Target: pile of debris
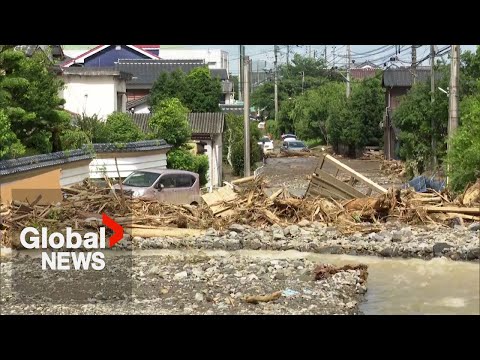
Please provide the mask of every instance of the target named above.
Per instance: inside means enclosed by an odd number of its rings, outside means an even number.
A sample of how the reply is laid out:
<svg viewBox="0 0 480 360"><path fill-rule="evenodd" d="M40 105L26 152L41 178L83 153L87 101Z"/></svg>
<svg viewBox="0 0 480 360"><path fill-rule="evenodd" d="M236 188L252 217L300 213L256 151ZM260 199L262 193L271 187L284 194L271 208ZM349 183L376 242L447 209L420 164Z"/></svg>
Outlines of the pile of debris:
<svg viewBox="0 0 480 360"><path fill-rule="evenodd" d="M406 169L405 165L402 161L396 160L383 160L380 166L380 170L384 172L385 174L389 175L393 175L399 177L405 177L406 173Z"/></svg>
<svg viewBox="0 0 480 360"><path fill-rule="evenodd" d="M384 158L383 152L382 150L370 149L366 149L366 151L364 151L362 157L359 158L362 160L383 160Z"/></svg>

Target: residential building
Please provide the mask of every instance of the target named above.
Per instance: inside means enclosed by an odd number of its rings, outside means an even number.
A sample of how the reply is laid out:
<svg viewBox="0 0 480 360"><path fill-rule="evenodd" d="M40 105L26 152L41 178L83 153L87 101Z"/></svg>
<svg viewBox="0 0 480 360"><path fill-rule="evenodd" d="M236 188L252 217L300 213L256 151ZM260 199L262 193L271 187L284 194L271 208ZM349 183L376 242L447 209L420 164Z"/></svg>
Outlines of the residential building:
<svg viewBox="0 0 480 360"><path fill-rule="evenodd" d="M112 67L102 68L80 67L59 68L58 71L65 85L61 91L60 96L65 100L64 109L77 114L85 114L89 116L97 115L100 118L104 119L113 112L117 111L121 112L125 112L127 99L126 94L126 81L130 80L132 76L130 74L117 70Z"/></svg>
<svg viewBox="0 0 480 360"><path fill-rule="evenodd" d="M72 59L68 60L62 64L62 67L71 67L75 66L92 67L112 67L121 59L135 59L139 60L146 59L160 59L149 50L143 49L134 45L99 45L85 52L84 52Z"/></svg>
<svg viewBox="0 0 480 360"><path fill-rule="evenodd" d="M165 72L169 73L180 70L187 74L195 68L206 66L203 60L156 60L149 59L145 60L127 60L121 59L115 66L118 70L132 74L132 79L127 82L127 98L128 102L142 98L148 95L158 77ZM233 102L233 84L229 79L228 72L224 69L210 69L211 75L220 79L222 86L222 96L219 102L221 104ZM148 109L143 107L142 110Z"/></svg>
<svg viewBox="0 0 480 360"><path fill-rule="evenodd" d="M384 132L384 153L386 159L392 159L397 158L398 146L399 145L398 140L399 129L395 128L393 122L393 117L395 109L398 107L402 96L406 95L413 85L414 70L410 67L402 67L400 68L388 68L383 72L382 81L382 85L385 89L385 111L383 124ZM427 82L430 78L430 67L417 67L416 72L416 82ZM435 78L442 76L437 73Z"/></svg>
<svg viewBox="0 0 480 360"><path fill-rule="evenodd" d="M194 152L206 154L209 160L209 169L207 175L207 182L206 187L210 188L221 187L223 180L223 134L225 127L225 114L220 111L215 113L189 113L189 122L192 132L191 140L197 147ZM146 113L134 113L130 116L143 132L148 132L149 128L148 123L152 114Z"/></svg>

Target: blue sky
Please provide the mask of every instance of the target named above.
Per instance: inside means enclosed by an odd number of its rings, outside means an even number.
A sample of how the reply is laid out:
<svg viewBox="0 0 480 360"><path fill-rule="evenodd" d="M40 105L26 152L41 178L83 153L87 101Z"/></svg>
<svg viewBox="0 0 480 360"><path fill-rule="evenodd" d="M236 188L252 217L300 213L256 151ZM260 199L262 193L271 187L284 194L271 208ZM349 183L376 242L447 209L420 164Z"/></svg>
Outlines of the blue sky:
<svg viewBox="0 0 480 360"><path fill-rule="evenodd" d="M358 63L368 60L372 60L379 65L389 58L389 55L395 55L395 49L393 46L381 45L351 45L352 57ZM291 59L294 52L308 54L310 46L312 50L312 57L314 52L319 56L323 56L325 47L327 47L327 60L331 66L335 60L336 65L345 64L346 46L344 45L290 45ZM164 47L175 48L207 49L208 48L215 49L219 48L229 52L230 64L230 70L234 75L238 74L239 60L239 45L163 45ZM259 68L263 66L263 62L267 60L267 67L271 67L274 59L274 45L245 45L246 55L250 56L254 62L254 69L257 67L255 61L261 61ZM407 66L409 61L411 61L411 49L410 45L404 45L399 55L400 61L395 63L400 66ZM417 61L429 54L430 49L430 45L425 45L417 48ZM284 63L286 60L286 45L280 45L279 63ZM475 51L475 45L462 45L462 51L468 50ZM437 45L438 50L444 49L447 45ZM333 56L333 46L335 46L335 59ZM363 54L370 51L373 55ZM444 59L448 61L447 54L445 54ZM423 65L428 65L428 60L426 60Z"/></svg>

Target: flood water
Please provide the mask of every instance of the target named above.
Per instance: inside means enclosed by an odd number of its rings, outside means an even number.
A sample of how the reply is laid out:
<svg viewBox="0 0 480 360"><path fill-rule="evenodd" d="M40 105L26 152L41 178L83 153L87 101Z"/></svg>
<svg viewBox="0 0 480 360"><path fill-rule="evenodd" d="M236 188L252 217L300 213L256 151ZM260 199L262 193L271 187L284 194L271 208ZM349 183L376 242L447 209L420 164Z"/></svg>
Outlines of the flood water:
<svg viewBox="0 0 480 360"><path fill-rule="evenodd" d="M300 252L294 250L284 251L240 250L233 253L254 258L275 259L294 259L305 258L311 261L339 265L358 263L367 263L369 273L367 285L366 301L361 305L361 311L365 314L388 314L397 315L406 314L410 315L423 314L480 314L480 263L453 261L439 257L429 261L417 259L385 259L377 257L319 254ZM165 255L186 254L185 250L141 250L138 255ZM232 252L213 250L201 252L211 256L229 256Z"/></svg>

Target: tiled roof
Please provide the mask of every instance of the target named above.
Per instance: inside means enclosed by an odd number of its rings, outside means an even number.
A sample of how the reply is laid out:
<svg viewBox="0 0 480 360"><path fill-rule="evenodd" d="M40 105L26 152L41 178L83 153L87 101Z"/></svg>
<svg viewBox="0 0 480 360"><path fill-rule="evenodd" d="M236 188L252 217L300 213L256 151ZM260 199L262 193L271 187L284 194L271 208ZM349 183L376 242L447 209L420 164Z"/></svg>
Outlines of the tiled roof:
<svg viewBox="0 0 480 360"><path fill-rule="evenodd" d="M133 108L139 105L143 104L147 102L149 97L148 95L147 95L140 98L133 100L127 102L126 104L126 108L128 109Z"/></svg>
<svg viewBox="0 0 480 360"><path fill-rule="evenodd" d="M382 85L385 87L411 87L413 83L413 71L409 66L404 68L390 68L384 71L382 81ZM430 74L430 67L422 67L416 69L417 81L421 82L425 82L429 80ZM440 78L441 74L437 72L435 78Z"/></svg>
<svg viewBox="0 0 480 360"><path fill-rule="evenodd" d="M153 140L124 143L119 144L113 143L101 143L93 144L93 147L96 153L115 152L133 152L146 151L166 149L171 149L172 145L167 144L165 140L161 139Z"/></svg>
<svg viewBox="0 0 480 360"><path fill-rule="evenodd" d="M92 159L93 155L83 149L76 150L37 155L7 160L0 161L0 175L6 175L28 171L41 168L84 160Z"/></svg>
<svg viewBox="0 0 480 360"><path fill-rule="evenodd" d="M225 118L225 113L220 112L210 113L189 113L189 121L191 128L193 134L219 134L223 133ZM132 117L137 126L145 133L150 131L148 124L150 118L153 114L145 113L140 113L136 114L131 114Z"/></svg>
<svg viewBox="0 0 480 360"><path fill-rule="evenodd" d="M212 112L208 113L189 113L189 120L193 134L219 134L223 133L225 118L225 114L222 112Z"/></svg>
<svg viewBox="0 0 480 360"><path fill-rule="evenodd" d="M120 59L116 65L116 69L133 74L133 79L127 82L127 86L130 88L141 87L151 88L161 73L166 72L170 73L179 69L186 73L188 73L196 67L202 67L206 66L203 60L124 60Z"/></svg>
<svg viewBox="0 0 480 360"><path fill-rule="evenodd" d="M133 120L138 127L143 131L141 132L147 133L151 131L148 124L150 119L152 115L151 113L135 113L133 114L129 114L131 115Z"/></svg>

